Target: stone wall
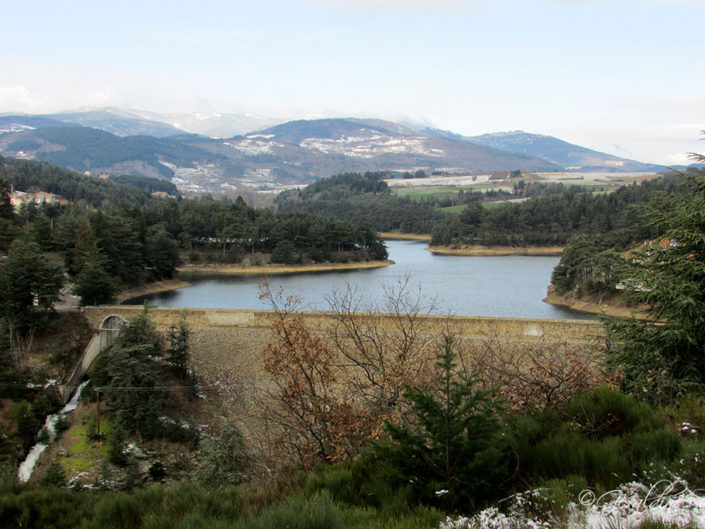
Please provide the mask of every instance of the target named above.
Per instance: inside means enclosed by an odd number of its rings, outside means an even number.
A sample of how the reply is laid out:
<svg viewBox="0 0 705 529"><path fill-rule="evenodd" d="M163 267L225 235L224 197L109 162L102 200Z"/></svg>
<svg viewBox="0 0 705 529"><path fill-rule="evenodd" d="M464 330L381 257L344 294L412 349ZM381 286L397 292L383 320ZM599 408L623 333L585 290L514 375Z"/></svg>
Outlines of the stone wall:
<svg viewBox="0 0 705 529"><path fill-rule="evenodd" d="M228 415L237 421L249 442L265 460L269 457L274 461L281 457L267 408L274 381L264 368L262 351L272 339L272 311L204 309L179 309L157 308L149 310L149 315L159 331L164 332L172 325L184 322L190 329L191 362L207 395L204 415ZM483 344L496 338L504 354L512 356L517 351L546 351L559 356L572 349L595 351L594 346L604 341L605 333L601 323L583 320L549 320L475 317L451 317L431 316L423 327L423 332L435 337L449 330L458 340L460 357L472 364L472 356L483 349ZM144 310L141 306L102 306L83 308L84 313L92 328L98 330L105 319L111 316L119 316L128 320ZM321 335L332 331L335 321L334 314L306 312L303 316L308 327ZM393 331L395 327L394 316L379 314L364 314L357 317L374 320L373 327Z"/></svg>
<svg viewBox="0 0 705 529"><path fill-rule="evenodd" d="M571 341L593 341L605 338L605 331L600 323L588 320L562 320L457 316L448 318L444 316L428 316L438 326L439 332L449 322L451 331L458 336L469 337L481 337L494 336L530 340L539 338L543 339ZM155 324L158 330L165 331L171 326L182 321L194 332L206 329L230 329L233 334L240 334L249 329L265 329L271 326L272 311L256 310L203 309L184 309L156 308L149 311L150 318ZM145 310L140 306L102 306L83 308L84 314L94 330L98 330L102 322L111 315L117 315L129 319ZM311 328L324 330L333 326L334 314L319 312L304 312L304 319ZM394 325L393 316L381 314L367 314L360 317L377 319L379 325Z"/></svg>

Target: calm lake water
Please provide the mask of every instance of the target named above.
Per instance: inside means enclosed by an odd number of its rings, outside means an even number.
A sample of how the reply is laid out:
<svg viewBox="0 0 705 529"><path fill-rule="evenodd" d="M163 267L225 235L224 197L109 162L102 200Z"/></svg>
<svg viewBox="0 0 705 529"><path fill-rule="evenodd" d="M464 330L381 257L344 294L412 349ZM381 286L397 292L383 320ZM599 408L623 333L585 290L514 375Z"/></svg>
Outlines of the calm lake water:
<svg viewBox="0 0 705 529"><path fill-rule="evenodd" d="M390 258L395 261L395 265L376 269L273 276L268 279L273 292L281 287L286 295L295 295L301 299L308 310L328 310L327 299L336 291L344 291L349 286L367 301L375 304L384 312L384 290L408 279L411 291L415 293L420 289L424 301L437 300L435 313L460 315L571 319L587 317L582 314L543 303L553 268L559 261L559 257L508 256L490 257L438 256L425 251L426 243L400 241L387 241ZM130 300L130 304L146 302L161 307L188 308L270 309L269 304L259 299L260 284L264 277L236 277L190 276L185 278L193 285L183 289Z"/></svg>

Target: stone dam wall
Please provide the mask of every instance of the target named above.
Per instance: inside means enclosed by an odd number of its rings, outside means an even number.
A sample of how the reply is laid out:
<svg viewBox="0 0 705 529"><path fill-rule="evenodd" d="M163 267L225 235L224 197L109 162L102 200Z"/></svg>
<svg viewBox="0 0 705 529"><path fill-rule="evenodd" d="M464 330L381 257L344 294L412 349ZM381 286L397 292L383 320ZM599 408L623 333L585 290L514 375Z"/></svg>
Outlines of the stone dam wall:
<svg viewBox="0 0 705 529"><path fill-rule="evenodd" d="M166 332L170 326L184 322L190 329L191 363L209 395L218 394L216 413L228 415L236 419L250 440L266 438L263 398L272 387L272 377L264 370L262 351L272 339L272 311L208 309L180 309L156 308L149 310L149 316L159 331ZM506 318L429 316L424 325L424 332L439 336L447 330L467 345L474 342L481 346L483 341L496 338L506 345L507 354L513 354L511 345L537 344L559 355L568 347L594 346L605 341L604 327L597 322L584 320L549 320ZM127 320L143 311L143 306L101 306L82 309L92 328L97 331L108 316L119 316ZM303 317L309 329L324 335L335 327L335 314L328 313L303 312ZM374 325L386 326L393 331L396 323L393 316L381 314L360 314L360 318L374 319ZM472 348L465 354L472 354Z"/></svg>
<svg viewBox="0 0 705 529"><path fill-rule="evenodd" d="M464 337L504 337L522 340L541 339L568 341L590 341L604 339L605 333L603 326L598 322L587 320L565 320L487 317L457 316L426 316L431 324L436 324L440 332L447 324L454 334ZM273 312L264 310L198 309L156 308L149 310L149 315L159 331L165 331L171 326L184 322L192 332L200 332L207 329L227 329L234 335L252 332L259 334L259 330L271 328ZM143 306L110 306L87 307L82 310L92 329L98 330L105 319L112 315L120 316L127 320L143 311ZM323 312L303 312L305 323L311 328L324 330L333 326L335 319L334 314ZM394 325L394 316L382 314L359 314L360 318L375 318L380 325Z"/></svg>
<svg viewBox="0 0 705 529"><path fill-rule="evenodd" d="M263 369L262 350L272 339L272 310L186 309L156 308L149 310L149 316L159 331L164 332L171 326L184 322L190 330L191 362L202 381L218 390L233 410L245 411L241 406L255 388L270 381L270 377ZM429 316L423 331L440 336L447 330L467 345L495 339L514 344L528 343L539 344L559 353L566 344L594 346L604 342L606 334L603 326L597 322L586 320L550 320L510 318ZM87 307L82 310L93 329L98 330L105 319L111 316L119 316L127 320L143 311L143 306L111 306ZM320 312L303 312L303 317L309 329L321 334L331 331L335 324L335 314ZM374 324L385 326L393 332L395 325L394 316L382 314L361 314L357 317L375 319Z"/></svg>

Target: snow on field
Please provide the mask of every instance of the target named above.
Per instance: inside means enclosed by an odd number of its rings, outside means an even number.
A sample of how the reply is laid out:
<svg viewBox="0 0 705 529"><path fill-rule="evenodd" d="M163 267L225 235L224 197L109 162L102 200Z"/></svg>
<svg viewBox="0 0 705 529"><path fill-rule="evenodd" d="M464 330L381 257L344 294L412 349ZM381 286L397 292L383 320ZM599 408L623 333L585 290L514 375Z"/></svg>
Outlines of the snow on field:
<svg viewBox="0 0 705 529"><path fill-rule="evenodd" d="M279 145L266 139L258 139L258 137L248 136L247 138L236 142L224 142L224 145L232 147L248 155L272 154L273 152L272 147Z"/></svg>
<svg viewBox="0 0 705 529"><path fill-rule="evenodd" d="M390 188L432 187L441 186L465 186L487 182L490 180L490 175L461 175L457 176L437 177L402 179L386 179L385 181Z"/></svg>
<svg viewBox="0 0 705 529"><path fill-rule="evenodd" d="M608 183L615 181L638 181L655 177L660 173L652 172L617 172L547 172L545 173L533 173L538 176L551 181L572 181L581 180L585 183L595 182Z"/></svg>
<svg viewBox="0 0 705 529"><path fill-rule="evenodd" d="M320 151L328 154L333 153L340 154L351 157L370 158L385 154L416 154L437 157L444 156L444 150L425 147L425 137L392 137L376 133L370 135L362 136L344 136L338 139L320 138L307 138L300 143L301 147Z"/></svg>

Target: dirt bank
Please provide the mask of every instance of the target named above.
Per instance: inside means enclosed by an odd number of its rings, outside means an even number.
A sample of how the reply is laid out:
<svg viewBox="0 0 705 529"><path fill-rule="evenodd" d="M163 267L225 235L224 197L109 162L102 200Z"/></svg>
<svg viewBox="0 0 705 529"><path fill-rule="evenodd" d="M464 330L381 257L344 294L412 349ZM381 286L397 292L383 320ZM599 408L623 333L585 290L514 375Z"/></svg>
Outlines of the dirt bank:
<svg viewBox="0 0 705 529"><path fill-rule="evenodd" d="M434 254L443 255L476 256L494 256L515 255L538 256L558 256L562 254L564 247L521 247L495 246L491 247L477 245L458 248L454 248L439 246L430 246L426 249Z"/></svg>
<svg viewBox="0 0 705 529"><path fill-rule="evenodd" d="M373 261L342 263L332 263L301 265L271 265L243 267L238 265L185 266L177 269L178 273L191 274L242 275L272 275L344 270L377 268L391 265L395 262L389 259L384 261Z"/></svg>
<svg viewBox="0 0 705 529"><path fill-rule="evenodd" d="M296 266L272 265L243 267L238 265L185 266L177 268L177 272L185 274L230 275L274 275L343 270L376 268L395 264L391 259L384 261L372 261L351 263L300 265ZM123 291L116 296L116 303L120 304L130 299L153 294L184 288L190 286L189 282L179 279L173 279L149 283Z"/></svg>
<svg viewBox="0 0 705 529"><path fill-rule="evenodd" d="M431 242L431 234L400 233L394 232L379 232L379 236L384 239L393 240L407 240L420 241Z"/></svg>
<svg viewBox="0 0 705 529"><path fill-rule="evenodd" d="M627 318L631 317L635 317L639 319L648 319L643 311L644 307L635 307L627 306L622 300L617 297L613 297L605 299L575 298L571 296L557 294L551 284L548 290L548 296L542 300L546 303L588 313Z"/></svg>
<svg viewBox="0 0 705 529"><path fill-rule="evenodd" d="M123 291L116 296L116 303L119 304L129 299L162 292L184 288L190 286L190 283L177 279L172 279L149 283Z"/></svg>

